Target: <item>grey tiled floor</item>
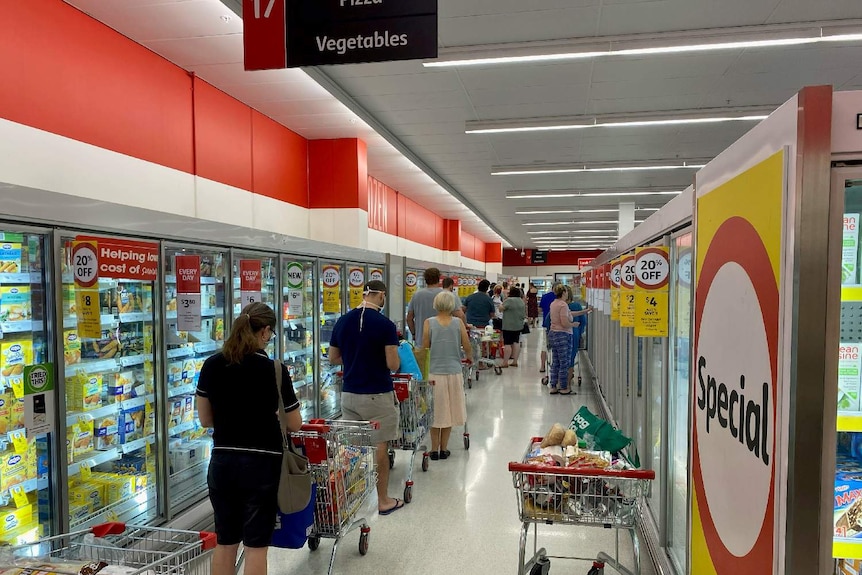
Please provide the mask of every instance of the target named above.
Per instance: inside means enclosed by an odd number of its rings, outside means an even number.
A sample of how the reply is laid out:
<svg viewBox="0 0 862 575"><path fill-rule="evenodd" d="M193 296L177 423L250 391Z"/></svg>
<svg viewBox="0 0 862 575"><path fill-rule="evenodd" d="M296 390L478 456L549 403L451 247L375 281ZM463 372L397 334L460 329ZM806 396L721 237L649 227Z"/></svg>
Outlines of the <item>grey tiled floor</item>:
<svg viewBox="0 0 862 575"><path fill-rule="evenodd" d="M483 370L478 381L468 392L467 404L471 445L468 452L463 449L459 429L454 430L450 448L452 455L447 461L432 461L429 472L421 473L419 456L415 463L413 503L385 518L376 515L376 496L366 512L371 528L369 553L363 557L358 552L359 531L349 534L340 542L333 573L356 575L434 574L453 573L518 573L518 548L521 525L517 515L516 497L507 463L519 459L526 448L530 437L541 435L555 422L567 423L578 408L585 404L595 411L595 397L586 382L579 396L550 396L539 382L537 350L542 334L534 331L527 343L526 356L519 367L506 369L500 377ZM546 547L550 555L576 555L589 558L601 550L613 554L613 530L565 525L540 525L538 545ZM318 551L270 549L270 575L323 574L327 572L333 540L323 540ZM398 452L390 483L390 495L400 498L409 454ZM567 573L585 575L591 564L554 559L551 566L551 574ZM621 558L624 565L633 567L631 541L626 532L621 532ZM652 566L642 546L643 575L653 575Z"/></svg>

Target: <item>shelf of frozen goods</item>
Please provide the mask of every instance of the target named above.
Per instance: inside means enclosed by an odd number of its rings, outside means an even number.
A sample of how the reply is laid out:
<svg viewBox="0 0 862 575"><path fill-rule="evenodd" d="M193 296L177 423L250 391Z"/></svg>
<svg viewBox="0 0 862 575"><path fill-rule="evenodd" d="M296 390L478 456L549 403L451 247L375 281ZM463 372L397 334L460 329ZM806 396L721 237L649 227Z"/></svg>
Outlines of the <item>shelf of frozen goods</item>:
<svg viewBox="0 0 862 575"><path fill-rule="evenodd" d="M200 283L203 285L213 285L219 283L218 279L216 277L204 276L200 278ZM165 282L169 284L177 284L176 275L165 275Z"/></svg>
<svg viewBox="0 0 862 575"><path fill-rule="evenodd" d="M174 359L188 357L195 354L194 347L183 346L183 347L178 348L167 351L167 357L170 359Z"/></svg>
<svg viewBox="0 0 862 575"><path fill-rule="evenodd" d="M104 359L106 360L86 361L65 366L65 374L67 378L75 376L79 371L83 371L88 374L94 374L119 371L120 367L118 359Z"/></svg>
<svg viewBox="0 0 862 575"><path fill-rule="evenodd" d="M127 454L132 453L141 449L145 448L147 444L151 444L151 445L155 443L155 438L154 434L149 436L125 443L121 447L123 454Z"/></svg>
<svg viewBox="0 0 862 575"><path fill-rule="evenodd" d="M284 360L294 359L301 356L309 355L313 350L313 346L309 346L307 347L295 350L287 351L284 354Z"/></svg>
<svg viewBox="0 0 862 575"><path fill-rule="evenodd" d="M76 423L81 417L92 418L93 420L117 414L120 408L120 403L112 403L92 410L68 413L67 416L67 427L70 427Z"/></svg>
<svg viewBox="0 0 862 575"><path fill-rule="evenodd" d="M312 322L314 318L310 316L306 317L296 317L288 319L283 320L283 327L289 327L291 323L295 324L302 325Z"/></svg>
<svg viewBox="0 0 862 575"><path fill-rule="evenodd" d="M153 321L153 317L151 313L143 312L137 312L133 313L119 313L119 321L122 323L149 322Z"/></svg>
<svg viewBox="0 0 862 575"><path fill-rule="evenodd" d="M112 314L101 314L101 326L112 326L117 322L117 318ZM69 317L65 317L63 321L64 328L69 329L77 327L78 322L77 317L73 316Z"/></svg>
<svg viewBox="0 0 862 575"><path fill-rule="evenodd" d="M14 284L19 285L24 284L41 283L42 281L41 273L37 272L31 273L4 273L0 274L0 285Z"/></svg>
<svg viewBox="0 0 862 575"><path fill-rule="evenodd" d="M126 367L131 367L145 363L147 361L153 361L153 354L139 354L139 355L119 357L119 361L121 366Z"/></svg>
<svg viewBox="0 0 862 575"><path fill-rule="evenodd" d="M172 436L181 434L188 431L192 431L195 427L195 422L185 422L176 426L169 428L169 435Z"/></svg>
<svg viewBox="0 0 862 575"><path fill-rule="evenodd" d="M81 465L85 463L88 464L91 468L101 464L116 460L121 457L121 451L117 448L113 448L105 451L95 451L90 453L89 456L68 466L68 475L70 476L77 475L80 471Z"/></svg>
<svg viewBox="0 0 862 575"><path fill-rule="evenodd" d="M128 410L146 405L148 403L153 403L155 399L155 395L153 393L125 400L119 403L123 410Z"/></svg>
<svg viewBox="0 0 862 575"><path fill-rule="evenodd" d="M170 388L168 392L168 397L171 398L176 397L182 395L186 395L195 393L196 389L196 384L190 384L188 385L182 386L174 388Z"/></svg>
<svg viewBox="0 0 862 575"><path fill-rule="evenodd" d="M27 480L13 487L14 488L20 487L23 493L30 493L43 490L48 488L50 484L48 477L41 477ZM7 505L13 498L10 489L4 489L0 494L0 503Z"/></svg>
<svg viewBox="0 0 862 575"><path fill-rule="evenodd" d="M197 354L211 353L216 351L219 347L220 342L214 341L209 341L205 342L198 342L194 344L194 352Z"/></svg>
<svg viewBox="0 0 862 575"><path fill-rule="evenodd" d="M155 511L156 497L155 486L148 486L146 490L133 494L124 499L104 507L80 520L70 522L71 528L83 528L107 522L146 523L146 521L134 521L150 511Z"/></svg>

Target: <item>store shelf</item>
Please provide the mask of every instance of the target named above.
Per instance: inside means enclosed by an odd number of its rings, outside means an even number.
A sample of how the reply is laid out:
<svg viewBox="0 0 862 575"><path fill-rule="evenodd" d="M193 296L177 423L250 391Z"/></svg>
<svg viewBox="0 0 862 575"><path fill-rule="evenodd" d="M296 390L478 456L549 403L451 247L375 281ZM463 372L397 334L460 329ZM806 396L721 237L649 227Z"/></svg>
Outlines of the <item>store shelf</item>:
<svg viewBox="0 0 862 575"><path fill-rule="evenodd" d="M283 319L283 327L288 327L292 323L296 324L301 325L307 324L313 322L314 317L309 316L305 317L297 317L289 319Z"/></svg>
<svg viewBox="0 0 862 575"><path fill-rule="evenodd" d="M221 342L211 341L207 342L198 342L194 344L194 350L196 354L200 354L211 353L217 351L220 347Z"/></svg>
<svg viewBox="0 0 862 575"><path fill-rule="evenodd" d="M41 273L35 273L31 274L27 273L20 273L14 274L4 273L0 275L0 285L9 284L32 284L30 283L40 284L42 281Z"/></svg>
<svg viewBox="0 0 862 575"><path fill-rule="evenodd" d="M833 540L833 557L848 559L862 559L862 539L858 540L842 539L837 538Z"/></svg>
<svg viewBox="0 0 862 575"><path fill-rule="evenodd" d="M136 313L119 313L119 321L122 323L149 322L153 322L153 317L152 313L142 312Z"/></svg>
<svg viewBox="0 0 862 575"><path fill-rule="evenodd" d="M22 333L35 331L33 326L34 322L29 320L22 321L0 322L0 333L6 334L13 333ZM38 329L41 329L41 322L35 322Z"/></svg>
<svg viewBox="0 0 862 575"><path fill-rule="evenodd" d="M120 365L124 367L130 367L142 364L147 361L153 361L153 354L141 354L139 355L131 356L127 356L119 358Z"/></svg>
<svg viewBox="0 0 862 575"><path fill-rule="evenodd" d="M303 349L288 351L284 353L284 360L294 359L298 357L306 355L310 355L313 351L313 346L309 346Z"/></svg>
<svg viewBox="0 0 862 575"><path fill-rule="evenodd" d="M117 318L112 314L101 314L101 326L113 326L117 322ZM77 317L65 317L63 322L64 328L69 329L77 327L78 322Z"/></svg>
<svg viewBox="0 0 862 575"><path fill-rule="evenodd" d="M155 400L155 394L148 394L140 397L133 398L120 402L120 405L123 410L129 410L138 407L143 406L147 403L153 403Z"/></svg>
<svg viewBox="0 0 862 575"><path fill-rule="evenodd" d="M183 347L167 351L167 357L170 359L185 358L194 355L195 352L193 347Z"/></svg>
<svg viewBox="0 0 862 575"><path fill-rule="evenodd" d="M67 416L67 427L71 427L73 425L82 417L88 417L93 419L97 419L118 413L120 405L119 403L112 403L93 410L68 413Z"/></svg>
<svg viewBox="0 0 862 575"><path fill-rule="evenodd" d="M88 361L70 365L65 368L65 374L67 378L75 376L81 369L88 374L94 374L119 371L121 366L118 359L108 359L104 360Z"/></svg>
<svg viewBox="0 0 862 575"><path fill-rule="evenodd" d="M121 451L117 448L113 448L105 451L95 451L90 453L88 457L80 461L73 463L68 466L68 475L71 476L79 474L81 463L88 463L91 468L101 464L116 460L121 457Z"/></svg>
<svg viewBox="0 0 862 575"><path fill-rule="evenodd" d="M183 386L169 389L168 393L168 397L171 398L176 397L182 395L186 395L195 393L196 389L196 384L190 384Z"/></svg>
<svg viewBox="0 0 862 575"><path fill-rule="evenodd" d="M185 432L193 430L195 427L195 422L185 422L173 427L169 428L169 435L172 436L179 435Z"/></svg>
<svg viewBox="0 0 862 575"><path fill-rule="evenodd" d="M156 486L149 486L145 491L132 495L122 500L102 508L80 521L70 523L73 528L83 528L102 523L114 521L143 524L147 521L134 521L142 516L155 511L156 497Z"/></svg>
<svg viewBox="0 0 862 575"><path fill-rule="evenodd" d="M152 445L155 443L155 435L150 436L146 437L123 444L121 447L123 454L129 454L144 448L148 443Z"/></svg>
<svg viewBox="0 0 862 575"><path fill-rule="evenodd" d="M205 276L200 278L200 283L203 285L213 285L219 283L218 279L214 277ZM165 275L165 283L172 284L177 284L176 275Z"/></svg>
<svg viewBox="0 0 862 575"><path fill-rule="evenodd" d="M862 412L839 412L837 418L837 431L842 432L862 432Z"/></svg>

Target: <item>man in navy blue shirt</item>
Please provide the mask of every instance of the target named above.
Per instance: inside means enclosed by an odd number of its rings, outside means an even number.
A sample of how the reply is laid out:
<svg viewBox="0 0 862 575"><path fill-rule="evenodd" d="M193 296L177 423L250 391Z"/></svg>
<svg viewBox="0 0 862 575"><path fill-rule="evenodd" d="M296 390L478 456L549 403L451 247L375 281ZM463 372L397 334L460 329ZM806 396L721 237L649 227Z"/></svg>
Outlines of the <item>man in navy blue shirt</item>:
<svg viewBox="0 0 862 575"><path fill-rule="evenodd" d="M495 308L492 300L488 293L490 282L486 279L482 279L478 285L478 291L473 293L465 299L462 309L466 315L466 322L471 325L478 327L483 327L487 326L494 314Z"/></svg>
<svg viewBox="0 0 862 575"><path fill-rule="evenodd" d="M366 284L363 303L340 318L333 329L328 355L330 365L343 364L344 370L342 398L342 413L346 420L378 421L380 426L372 435L372 441L376 446L378 509L380 515L387 515L403 507L405 502L388 496L389 463L387 442L399 438L399 410L391 374L401 366L398 351L399 343L395 324L382 313L386 297L386 287L383 282L375 280Z"/></svg>
<svg viewBox="0 0 862 575"><path fill-rule="evenodd" d="M556 299L555 292L556 285L555 283L551 290L545 293L540 300L539 306L542 311L542 324L545 329L545 348L543 348L541 352L540 373L544 373L546 370L547 358L547 345L549 325L544 321L549 316L551 303Z"/></svg>

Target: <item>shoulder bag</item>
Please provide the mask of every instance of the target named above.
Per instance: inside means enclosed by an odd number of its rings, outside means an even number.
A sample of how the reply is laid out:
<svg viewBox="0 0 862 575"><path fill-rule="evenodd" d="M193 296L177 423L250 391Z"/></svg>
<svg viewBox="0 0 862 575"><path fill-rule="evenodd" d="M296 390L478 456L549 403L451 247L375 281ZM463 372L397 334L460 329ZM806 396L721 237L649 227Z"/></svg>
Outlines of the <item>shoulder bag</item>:
<svg viewBox="0 0 862 575"><path fill-rule="evenodd" d="M278 490L278 505L281 512L287 514L294 513L306 509L311 498L312 490L312 477L310 473L308 459L299 452L287 433L286 416L282 394L283 369L281 361L274 360L278 398L278 416L284 447L280 478Z"/></svg>

